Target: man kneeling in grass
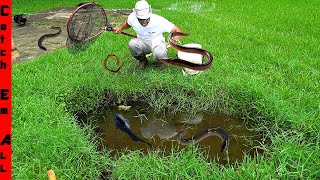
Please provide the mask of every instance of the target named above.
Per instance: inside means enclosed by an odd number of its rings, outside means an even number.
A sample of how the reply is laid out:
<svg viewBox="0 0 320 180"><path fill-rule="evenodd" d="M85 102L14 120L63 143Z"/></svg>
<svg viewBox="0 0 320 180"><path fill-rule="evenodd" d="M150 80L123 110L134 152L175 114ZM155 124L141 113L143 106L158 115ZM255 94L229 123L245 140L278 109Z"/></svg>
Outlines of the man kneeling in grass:
<svg viewBox="0 0 320 180"><path fill-rule="evenodd" d="M166 19L158 15L152 13L151 7L147 1L141 0L136 3L132 13L128 17L122 24L120 28L114 28L114 32L120 34L123 30L128 29L132 27L137 34L137 38L131 39L129 43L129 48L131 53L133 57L139 61L138 69L144 69L148 65L148 61L146 57L147 54L152 53L158 65L160 66L159 59L166 58L167 56L167 44L163 35L164 32L182 32L179 27L178 27ZM174 40L178 41L179 37L177 35Z"/></svg>

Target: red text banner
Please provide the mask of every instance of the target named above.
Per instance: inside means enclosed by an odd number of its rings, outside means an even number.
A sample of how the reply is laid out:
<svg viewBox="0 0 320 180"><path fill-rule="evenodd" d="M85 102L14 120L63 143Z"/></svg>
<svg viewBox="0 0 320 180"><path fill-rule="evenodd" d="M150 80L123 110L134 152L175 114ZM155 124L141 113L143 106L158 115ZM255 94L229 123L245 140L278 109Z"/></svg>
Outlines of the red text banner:
<svg viewBox="0 0 320 180"><path fill-rule="evenodd" d="M12 151L11 143L12 129L11 131L12 125L12 84L11 71L12 73L11 64L12 66L11 57L11 32L12 34L11 25L12 14L11 12L12 4L11 0L1 0L0 3L0 179L3 180L12 179L12 170L11 172L12 165L11 161Z"/></svg>

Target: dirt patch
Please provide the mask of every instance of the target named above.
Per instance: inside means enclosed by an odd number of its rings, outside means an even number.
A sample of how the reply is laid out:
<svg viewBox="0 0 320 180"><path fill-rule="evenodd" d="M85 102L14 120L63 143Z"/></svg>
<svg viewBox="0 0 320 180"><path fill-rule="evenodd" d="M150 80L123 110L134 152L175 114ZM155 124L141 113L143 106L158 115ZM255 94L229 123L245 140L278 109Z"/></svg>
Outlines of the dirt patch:
<svg viewBox="0 0 320 180"><path fill-rule="evenodd" d="M69 18L71 14L75 9L70 7L65 8L59 8L48 11L40 12L35 14L31 14L27 15L27 21L25 26L18 26L15 22L12 26L12 35L15 43L20 55L20 62L33 59L41 55L52 52L56 49L61 48L65 48L67 39L67 23ZM105 9L109 23L114 26L118 26L132 11L131 9L121 9L119 10ZM38 41L41 36L45 34L58 32L55 30L51 29L51 26L57 26L61 27L61 34L53 38L49 38L44 40L43 45L47 48L47 52L43 50L38 47Z"/></svg>

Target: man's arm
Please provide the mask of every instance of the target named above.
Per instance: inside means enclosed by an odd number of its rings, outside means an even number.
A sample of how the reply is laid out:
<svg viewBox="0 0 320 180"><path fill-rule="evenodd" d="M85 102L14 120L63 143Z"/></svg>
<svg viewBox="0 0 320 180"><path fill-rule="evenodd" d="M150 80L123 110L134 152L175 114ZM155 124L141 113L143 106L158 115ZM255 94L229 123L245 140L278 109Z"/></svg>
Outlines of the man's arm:
<svg viewBox="0 0 320 180"><path fill-rule="evenodd" d="M171 31L170 33L177 32L182 32L180 33L184 32L179 28L180 27L174 26ZM176 36L173 38L175 41L179 41L180 37L181 36Z"/></svg>
<svg viewBox="0 0 320 180"><path fill-rule="evenodd" d="M122 31L131 27L127 22L127 20L125 20L122 24L120 28L113 28L113 32L118 33L116 34L121 34Z"/></svg>

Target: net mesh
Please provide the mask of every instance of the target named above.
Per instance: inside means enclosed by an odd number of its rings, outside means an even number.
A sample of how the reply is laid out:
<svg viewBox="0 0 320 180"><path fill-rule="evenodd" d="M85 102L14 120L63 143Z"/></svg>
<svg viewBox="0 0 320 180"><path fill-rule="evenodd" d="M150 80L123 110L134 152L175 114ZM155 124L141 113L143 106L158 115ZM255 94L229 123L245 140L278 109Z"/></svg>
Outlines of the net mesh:
<svg viewBox="0 0 320 180"><path fill-rule="evenodd" d="M76 41L83 41L88 40L94 37L104 31L104 27L108 26L107 25L107 18L104 10L100 5L96 4L87 4L76 10L70 18L67 27L69 38Z"/></svg>

